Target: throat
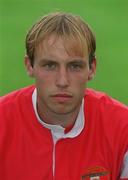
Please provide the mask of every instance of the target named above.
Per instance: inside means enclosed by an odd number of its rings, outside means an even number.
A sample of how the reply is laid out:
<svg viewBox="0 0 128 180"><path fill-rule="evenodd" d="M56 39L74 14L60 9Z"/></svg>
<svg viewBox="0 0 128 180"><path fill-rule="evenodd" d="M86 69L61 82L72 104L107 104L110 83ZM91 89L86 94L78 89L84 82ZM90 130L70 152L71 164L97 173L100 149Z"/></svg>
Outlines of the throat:
<svg viewBox="0 0 128 180"><path fill-rule="evenodd" d="M74 114L75 113L71 114L63 114L65 115L59 114L60 115L53 113L47 113L49 114L42 113L38 108L38 114L41 120L42 121L47 124L55 125L59 125L62 126L62 127L67 129L66 131L66 132L69 131L68 129L71 129L75 123L75 122L77 118L78 113Z"/></svg>

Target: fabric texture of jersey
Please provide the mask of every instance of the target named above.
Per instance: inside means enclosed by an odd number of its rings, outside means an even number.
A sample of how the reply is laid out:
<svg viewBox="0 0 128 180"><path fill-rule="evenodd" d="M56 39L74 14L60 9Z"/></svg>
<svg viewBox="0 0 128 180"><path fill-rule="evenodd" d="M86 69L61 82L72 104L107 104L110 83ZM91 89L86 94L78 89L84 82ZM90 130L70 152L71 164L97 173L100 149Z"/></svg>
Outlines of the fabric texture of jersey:
<svg viewBox="0 0 128 180"><path fill-rule="evenodd" d="M34 85L14 92L1 98L0 101L0 179L5 180L76 180L101 179L106 180L119 180L120 176L121 168L124 156L128 150L128 108L120 103L107 96L103 93L88 89L86 91L84 99L84 111L86 122L82 132L77 137L71 138L66 138L58 140L55 146L54 146L52 135L50 129L45 128L37 120L32 103L32 94L35 88ZM53 150L55 153L55 172L53 178ZM126 176L124 179L128 179Z"/></svg>

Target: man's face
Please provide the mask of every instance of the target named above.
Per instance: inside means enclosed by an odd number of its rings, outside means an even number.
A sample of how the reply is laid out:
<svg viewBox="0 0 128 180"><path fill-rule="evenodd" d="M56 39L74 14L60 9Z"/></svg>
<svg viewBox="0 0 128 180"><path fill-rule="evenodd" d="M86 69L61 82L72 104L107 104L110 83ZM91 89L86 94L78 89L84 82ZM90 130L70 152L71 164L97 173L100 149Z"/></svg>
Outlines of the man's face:
<svg viewBox="0 0 128 180"><path fill-rule="evenodd" d="M28 68L28 71L32 71L30 73L35 79L35 81L37 89L37 102L40 109L42 108L42 112L46 111L50 113L55 113L56 115L72 113L79 109L83 96L84 96L86 84L91 75L95 72L95 66L92 71L89 68L89 62L87 57L81 57L74 55L76 54L69 55L66 50L64 46L63 41L61 38L55 39L54 35L49 38L50 39L44 40L43 45L38 46L40 47L36 50L34 65L34 66L30 68Z"/></svg>

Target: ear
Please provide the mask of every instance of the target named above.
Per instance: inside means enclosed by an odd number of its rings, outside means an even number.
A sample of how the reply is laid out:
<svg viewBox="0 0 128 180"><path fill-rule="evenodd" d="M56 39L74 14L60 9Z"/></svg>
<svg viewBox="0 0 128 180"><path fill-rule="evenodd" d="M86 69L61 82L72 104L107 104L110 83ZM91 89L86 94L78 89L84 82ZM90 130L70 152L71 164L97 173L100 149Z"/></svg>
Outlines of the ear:
<svg viewBox="0 0 128 180"><path fill-rule="evenodd" d="M33 67L32 67L30 58L26 55L25 54L24 63L26 68L27 74L31 77L33 77L33 73L34 75L33 71Z"/></svg>
<svg viewBox="0 0 128 180"><path fill-rule="evenodd" d="M96 58L94 58L89 68L89 71L88 80L92 80L94 78L96 71Z"/></svg>

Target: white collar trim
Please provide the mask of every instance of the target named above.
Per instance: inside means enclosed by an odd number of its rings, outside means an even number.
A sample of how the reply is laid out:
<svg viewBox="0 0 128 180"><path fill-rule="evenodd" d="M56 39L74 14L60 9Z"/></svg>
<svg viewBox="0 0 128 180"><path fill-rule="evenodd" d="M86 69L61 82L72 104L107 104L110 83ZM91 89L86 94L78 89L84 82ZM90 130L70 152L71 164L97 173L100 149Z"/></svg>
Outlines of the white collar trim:
<svg viewBox="0 0 128 180"><path fill-rule="evenodd" d="M39 116L37 110L36 104L37 100L37 90L35 89L32 95L32 101L35 113L38 121L45 127L51 130L52 134L54 138L54 141L56 141L61 138L72 138L78 136L80 134L84 127L85 122L84 111L84 100L83 98L82 102L78 116L75 123L73 127L69 132L65 134L64 131L66 129L59 125L53 125L45 123Z"/></svg>

